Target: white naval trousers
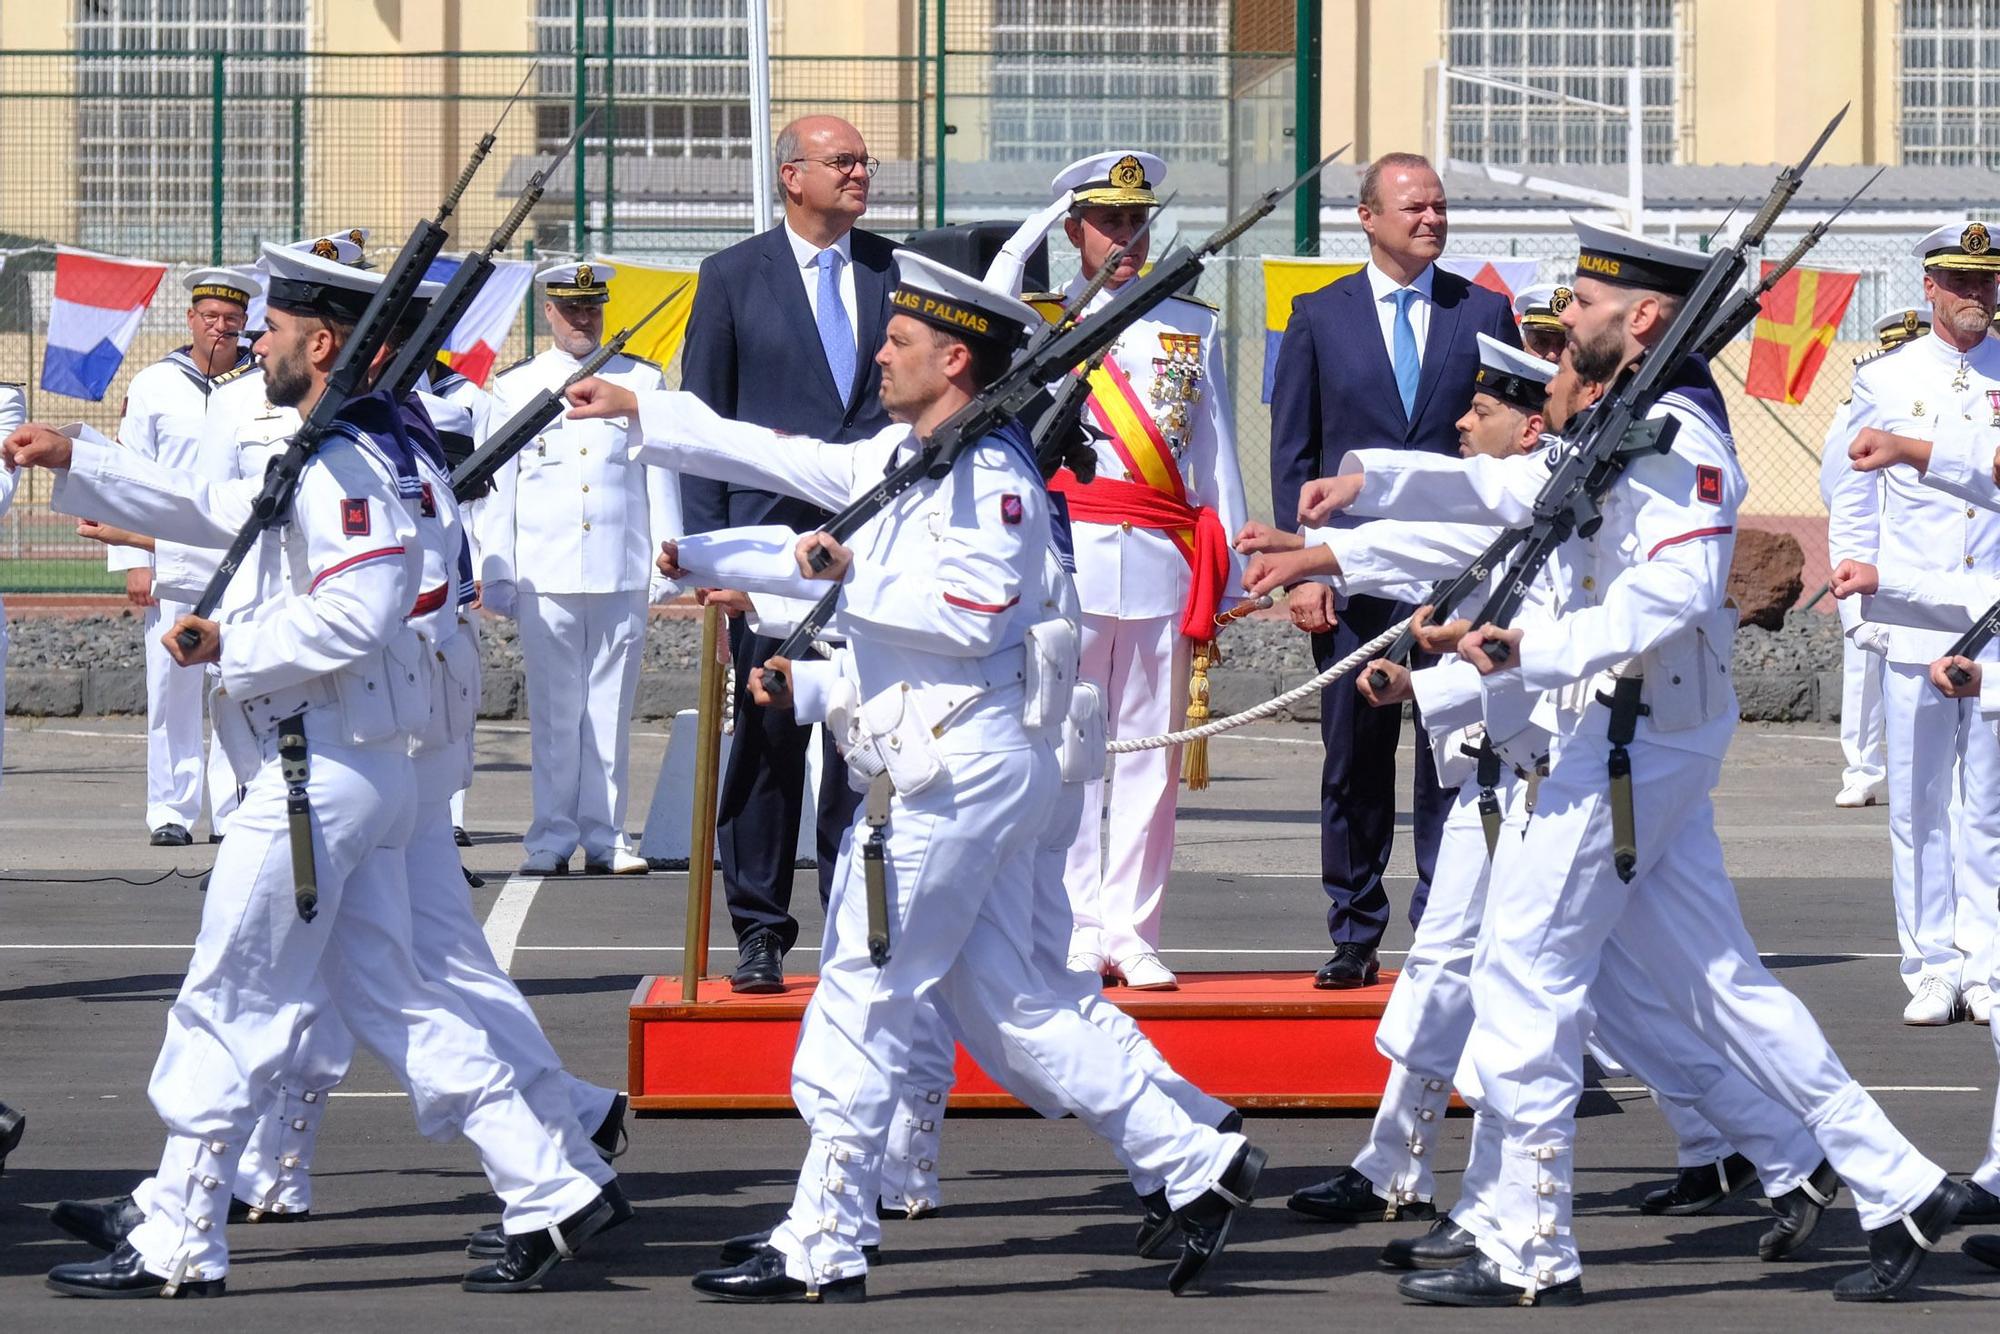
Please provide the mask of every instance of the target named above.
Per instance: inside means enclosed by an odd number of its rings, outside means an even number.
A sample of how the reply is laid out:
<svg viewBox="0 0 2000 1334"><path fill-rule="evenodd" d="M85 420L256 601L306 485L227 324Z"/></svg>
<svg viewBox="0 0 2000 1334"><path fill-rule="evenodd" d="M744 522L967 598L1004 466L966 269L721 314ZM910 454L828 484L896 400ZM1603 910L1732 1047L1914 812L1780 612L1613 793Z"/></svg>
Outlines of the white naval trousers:
<svg viewBox="0 0 2000 1334"><path fill-rule="evenodd" d="M1491 869L1477 807L1478 785L1463 784L1445 823L1433 885L1436 906L1428 906L1377 1030L1377 1049L1391 1061L1391 1073L1368 1140L1353 1164L1386 1199L1404 1204L1433 1199L1435 1158L1452 1085L1475 1017L1470 979L1488 904ZM1753 1160L1767 1189L1779 1195L1797 1186L1821 1161L1820 1149L1801 1121L1758 1090L1666 1005L1649 979L1634 967L1601 969L1590 993L1595 1038L1625 1068L1653 1089L1677 1142L1677 1159L1682 1165L1718 1161L1735 1147ZM1495 790L1506 816L1496 860L1518 847L1527 818L1524 784L1509 771Z"/></svg>
<svg viewBox="0 0 2000 1334"><path fill-rule="evenodd" d="M588 861L605 862L614 851L630 851L625 830L630 718L639 678L647 614L646 592L643 588L606 594L557 594L520 591L518 617L530 714L533 814L523 841L527 854L547 853L567 859L580 845Z"/></svg>
<svg viewBox="0 0 2000 1334"><path fill-rule="evenodd" d="M1948 700L1929 683L1927 665L1886 663L1883 682L1892 860L1892 883L1903 980L1913 993L1927 976L1942 976L1956 988L1987 980L1994 970L1994 936L2000 911L2000 740L1993 726L1980 719L1977 700Z"/></svg>
<svg viewBox="0 0 2000 1334"><path fill-rule="evenodd" d="M1841 739L1844 759L1843 787L1882 783L1887 773L1884 693L1885 661L1882 655L1863 648L1843 636L1842 645Z"/></svg>
<svg viewBox="0 0 2000 1334"><path fill-rule="evenodd" d="M1085 817L1068 853L1066 880L1075 921L1072 953L1097 953L1115 964L1158 949L1165 888L1171 875L1181 756L1180 746L1109 756L1105 779L1085 785ZM1188 641L1179 633L1179 616L1127 619L1085 613L1082 619L1080 680L1096 684L1103 696L1110 739L1129 739L1161 734L1180 727L1185 718L1190 662ZM1109 784L1108 830L1103 821Z"/></svg>
<svg viewBox="0 0 2000 1334"><path fill-rule="evenodd" d="M172 822L192 830L202 809L204 755L203 703L209 678L204 667L182 667L170 657L161 638L163 631L192 610L192 605L163 598L146 610L143 630L147 689L147 783L146 826L150 830Z"/></svg>
<svg viewBox="0 0 2000 1334"><path fill-rule="evenodd" d="M513 1070L516 1082L570 1164L600 1187L614 1177L588 1137L609 1111L615 1093L568 1074L516 984L498 964L475 913L451 832L446 804L431 794L418 804L415 831L404 855L410 894L413 958L424 981L442 986L462 1000L491 1043L494 1055ZM312 1207L312 1164L328 1093L344 1080L355 1049L353 1035L336 1013L323 1009L313 1016L281 1078L278 1098L259 1119L241 1158L235 1189L236 1198L272 1213L297 1213ZM432 1139L459 1131L459 1125L448 1123L419 1126Z"/></svg>
<svg viewBox="0 0 2000 1334"><path fill-rule="evenodd" d="M910 1054L925 998L935 991L958 1022L975 1057L1001 1083L1024 1087L1032 1074L1047 1079L1036 1054L1068 1041L1083 1051L1063 1068L1113 1087L1068 1097L1078 1105L1112 1107L1111 1123L1094 1128L1158 1171L1173 1206L1185 1205L1217 1181L1244 1141L1187 1121L1162 1093L1119 1056L1111 1039L1038 979L1031 961L1031 858L1060 784L1054 756L1044 744L999 741L993 750L951 756L948 776L922 792L893 799L888 832L891 957L877 970L865 951L866 905L858 823L847 842L832 893L819 981L802 1024L793 1071L794 1098L813 1135L789 1215L771 1236L791 1276L812 1285L866 1272L860 1245Z"/></svg>
<svg viewBox="0 0 2000 1334"><path fill-rule="evenodd" d="M1517 1285L1535 1289L1575 1277L1582 1265L1571 1231L1574 1129L1590 994L1601 967L1642 969L1668 1008L1724 1053L1760 1089L1803 1121L1854 1196L1863 1227L1884 1226L1922 1201L1944 1176L1915 1150L1844 1068L1809 1013L1762 965L1748 936L1714 829L1710 792L1720 775L1720 761L1638 740L1630 746L1640 873L1627 885L1612 870L1607 748L1601 738L1580 738L1560 750L1520 846L1497 864L1472 984L1475 1014L1461 1089L1489 1123L1476 1128L1465 1190L1479 1190L1480 1249Z"/></svg>
<svg viewBox="0 0 2000 1334"><path fill-rule="evenodd" d="M239 1155L311 1011L319 980L340 1018L409 1090L421 1124L458 1125L479 1150L489 1179L503 1202L509 1232L547 1227L588 1204L598 1187L568 1165L518 1090L511 1070L497 1060L462 1001L420 977L410 953L410 907L401 846L409 837L415 804L410 761L400 743L360 748L314 741L309 788L314 810L318 916L306 924L295 910L285 800L274 741L265 741L264 762L249 785L216 858L192 960L173 1006L148 1093L170 1132L142 1223L130 1236L150 1273L208 1279L226 1273L229 1257L224 1231Z"/></svg>
<svg viewBox="0 0 2000 1334"><path fill-rule="evenodd" d="M1065 784L1033 858L1032 947L1030 961L1040 982L1112 1039L1121 1053L1193 1123L1214 1127L1231 1109L1192 1084L1167 1062L1127 1013L1104 998L1101 976L1066 968L1071 942L1070 908L1063 880L1068 850L1085 812L1084 784ZM910 1054L909 1075L900 1088L882 1169L881 1198L886 1206L920 1210L940 1205L938 1166L946 1103L955 1081L955 1045L965 1029L944 1005L930 1007L921 1014ZM1120 1086L1096 1071L1075 1069L1076 1061L1101 1056L1101 1043L1076 1044L1053 1024L1018 1034L1023 1043L1041 1042L1025 1081L1007 1087L1019 1100L1053 1118L1072 1113L1092 1128L1114 1124L1114 1107L1072 1105L1069 1098L1114 1095ZM1163 1188L1164 1182L1119 1141L1108 1144L1141 1196ZM1006 1064L989 1065L978 1050L967 1047L989 1075ZM1149 1143L1160 1137L1144 1129L1134 1138Z"/></svg>

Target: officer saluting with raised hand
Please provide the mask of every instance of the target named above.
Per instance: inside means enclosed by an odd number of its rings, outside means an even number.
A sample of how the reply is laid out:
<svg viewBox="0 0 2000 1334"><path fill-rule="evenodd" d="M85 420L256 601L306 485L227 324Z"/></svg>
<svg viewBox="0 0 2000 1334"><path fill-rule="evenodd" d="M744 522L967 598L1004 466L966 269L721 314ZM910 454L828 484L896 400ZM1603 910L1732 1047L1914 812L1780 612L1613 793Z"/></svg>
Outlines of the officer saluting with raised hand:
<svg viewBox="0 0 2000 1334"><path fill-rule="evenodd" d="M625 827L630 721L644 644L649 588L663 599L677 591L653 576L658 542L681 531L679 488L673 472L634 463L619 429L603 423L557 419L498 473L483 524L482 593L487 610L518 617L530 711L533 803L522 875L565 875L580 845L588 874L645 874L648 864L633 853ZM616 269L600 260L552 266L535 275L553 345L496 378L497 420L503 421L535 394L562 384L602 342L605 305ZM620 353L599 372L599 377L636 391L661 388L661 370L649 361Z"/></svg>

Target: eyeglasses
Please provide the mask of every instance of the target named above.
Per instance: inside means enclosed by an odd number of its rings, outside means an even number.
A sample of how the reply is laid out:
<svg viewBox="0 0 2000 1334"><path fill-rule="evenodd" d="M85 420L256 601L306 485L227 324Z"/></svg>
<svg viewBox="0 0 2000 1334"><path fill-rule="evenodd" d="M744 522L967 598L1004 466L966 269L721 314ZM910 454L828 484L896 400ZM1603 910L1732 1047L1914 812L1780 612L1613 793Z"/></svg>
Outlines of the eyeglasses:
<svg viewBox="0 0 2000 1334"><path fill-rule="evenodd" d="M866 176L871 178L879 171L880 160L873 157L859 157L852 154L843 153L831 157L821 158L801 157L787 160L787 164L806 162L818 162L832 169L841 176L851 175L857 166L862 167Z"/></svg>
<svg viewBox="0 0 2000 1334"><path fill-rule="evenodd" d="M245 326L245 313L232 311L216 313L193 311L191 313L195 319L204 325L212 327L218 326L240 330Z"/></svg>

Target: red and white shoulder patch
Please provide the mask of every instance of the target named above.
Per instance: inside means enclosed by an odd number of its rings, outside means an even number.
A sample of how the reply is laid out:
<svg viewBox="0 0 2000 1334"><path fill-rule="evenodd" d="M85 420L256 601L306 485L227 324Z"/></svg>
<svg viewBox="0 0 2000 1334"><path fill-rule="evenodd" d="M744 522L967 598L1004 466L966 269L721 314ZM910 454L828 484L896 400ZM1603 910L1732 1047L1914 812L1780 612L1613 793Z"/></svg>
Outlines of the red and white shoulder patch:
<svg viewBox="0 0 2000 1334"><path fill-rule="evenodd" d="M366 536L370 534L372 525L370 506L367 498L343 498L340 503L342 531L346 536Z"/></svg>
<svg viewBox="0 0 2000 1334"><path fill-rule="evenodd" d="M1723 479L1721 469L1713 465L1698 465L1696 471L1696 496L1701 502L1711 504L1721 504L1723 496Z"/></svg>
<svg viewBox="0 0 2000 1334"><path fill-rule="evenodd" d="M1004 524L1011 525L1018 525L1024 521L1024 505L1020 495L1009 493L1001 496L1001 517Z"/></svg>

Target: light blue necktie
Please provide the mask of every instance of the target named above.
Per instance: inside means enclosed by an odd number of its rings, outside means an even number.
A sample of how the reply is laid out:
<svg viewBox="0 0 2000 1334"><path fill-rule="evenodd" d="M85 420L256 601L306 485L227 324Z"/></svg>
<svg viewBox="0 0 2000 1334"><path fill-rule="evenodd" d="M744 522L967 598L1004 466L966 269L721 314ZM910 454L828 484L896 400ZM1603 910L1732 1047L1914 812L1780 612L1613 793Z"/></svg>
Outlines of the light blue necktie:
<svg viewBox="0 0 2000 1334"><path fill-rule="evenodd" d="M1393 368L1407 419L1413 415L1421 371L1421 366L1416 339L1410 316L1410 305L1418 294L1411 288L1403 288L1396 293L1397 309L1393 329Z"/></svg>
<svg viewBox="0 0 2000 1334"><path fill-rule="evenodd" d="M819 270L816 318L818 334L841 402L845 405L853 384L856 367L856 350L855 335L841 299L840 272L843 257L836 248L828 247L816 256L815 263Z"/></svg>

